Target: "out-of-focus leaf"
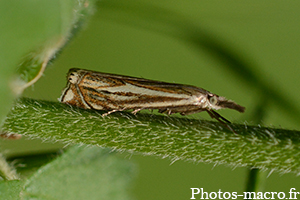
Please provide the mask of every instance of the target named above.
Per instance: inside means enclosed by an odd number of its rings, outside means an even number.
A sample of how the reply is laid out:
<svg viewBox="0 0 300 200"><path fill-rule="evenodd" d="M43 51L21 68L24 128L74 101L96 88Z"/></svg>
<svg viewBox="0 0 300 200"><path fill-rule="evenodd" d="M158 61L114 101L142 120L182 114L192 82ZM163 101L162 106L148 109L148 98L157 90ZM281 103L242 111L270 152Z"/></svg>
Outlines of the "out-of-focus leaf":
<svg viewBox="0 0 300 200"><path fill-rule="evenodd" d="M24 183L23 181L15 180L13 181L0 181L0 194L1 200L18 200L19 198L20 193L22 189L22 187Z"/></svg>
<svg viewBox="0 0 300 200"><path fill-rule="evenodd" d="M0 72L0 121L8 112L14 97L22 93L23 89L36 81L42 74L49 61L65 43L72 34L72 31L78 27L85 15L92 6L94 1L79 0L54 0L38 1L31 0L27 1L0 1L0 25L1 29L0 46L1 74ZM19 69L17 74L17 68Z"/></svg>
<svg viewBox="0 0 300 200"><path fill-rule="evenodd" d="M40 169L26 181L20 196L23 200L36 199L43 200L54 199L75 200L90 199L88 200L99 199L120 199L124 200L131 199L128 194L129 182L133 174L133 165L126 161L120 159L113 155L110 151L97 147L89 147L83 146L79 148L77 146L71 148L64 154Z"/></svg>
<svg viewBox="0 0 300 200"><path fill-rule="evenodd" d="M66 152L49 163L37 170L34 166L30 166L36 170L29 178L22 181L0 181L0 194L1 200L36 199L42 200L57 199L72 200L91 199L120 199L124 200L131 199L128 190L130 189L129 184L134 174L134 165L117 157L107 149L106 150L99 147L76 146L71 148Z"/></svg>

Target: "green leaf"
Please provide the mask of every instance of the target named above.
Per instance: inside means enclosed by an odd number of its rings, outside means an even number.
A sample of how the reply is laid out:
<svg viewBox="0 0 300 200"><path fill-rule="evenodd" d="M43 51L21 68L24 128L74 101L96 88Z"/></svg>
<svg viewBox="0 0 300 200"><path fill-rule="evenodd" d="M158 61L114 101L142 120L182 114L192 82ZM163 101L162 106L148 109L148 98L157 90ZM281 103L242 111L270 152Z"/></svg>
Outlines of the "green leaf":
<svg viewBox="0 0 300 200"><path fill-rule="evenodd" d="M29 177L34 173L42 166L52 161L57 158L57 156L61 154L60 150L55 150L55 151L51 153L47 152L43 153L40 150L37 155L32 153L29 155L22 155L15 157L11 157L7 158L8 163L13 163L13 166L17 169L15 169L21 178L21 179L25 179Z"/></svg>
<svg viewBox="0 0 300 200"><path fill-rule="evenodd" d="M21 192L21 199L36 199L43 200L56 199L73 200L90 199L130 199L127 192L129 180L131 179L133 172L132 164L122 160L113 155L109 150L105 150L98 147L88 147L84 146L80 147L75 146L70 149L60 157L41 168L26 181Z"/></svg>
<svg viewBox="0 0 300 200"><path fill-rule="evenodd" d="M90 4L84 0L64 0L38 1L31 0L27 1L0 1L0 28L1 26L0 51L1 68L0 79L0 90L1 94L0 101L0 122L7 113L15 96L19 95L27 87L38 80L41 76L50 59L60 50L75 30L77 30L83 19L91 9L94 1L90 1Z"/></svg>
<svg viewBox="0 0 300 200"><path fill-rule="evenodd" d="M73 0L62 1L56 0L58 1L49 1L47 6L52 6L54 10L51 10L50 16L46 16L53 18L50 20L56 20L52 26L48 28L50 33L52 33L46 41L29 53L23 58L21 63L18 68L18 73L21 79L27 83L31 81L37 77L44 66L45 68L49 61L49 60L54 58L54 56L66 43L81 26L84 20L91 12L93 5L94 1L88 2L85 0L81 0L77 1Z"/></svg>
<svg viewBox="0 0 300 200"><path fill-rule="evenodd" d="M19 196L22 189L22 185L25 183L22 181L15 180L13 181L0 181L0 196L2 200L15 200L19 199Z"/></svg>
<svg viewBox="0 0 300 200"><path fill-rule="evenodd" d="M46 101L40 101L24 98L17 101L11 112L8 116L2 128L5 132L22 134L31 137L64 142L67 144L73 143L94 145L98 145L102 147L108 147L122 151L141 153L145 155L154 155L163 158L169 158L174 161L179 160L220 164L225 164L238 167L241 166L251 166L262 169L269 169L285 173L289 172L300 173L300 146L299 131L263 127L259 126L249 126L242 124L229 124L238 134L235 134L217 122L194 119L173 117L150 114L143 114L139 113L135 116L127 112L120 112L112 114L106 117L102 117L103 112L99 112L91 110L84 110L68 106L63 104Z"/></svg>

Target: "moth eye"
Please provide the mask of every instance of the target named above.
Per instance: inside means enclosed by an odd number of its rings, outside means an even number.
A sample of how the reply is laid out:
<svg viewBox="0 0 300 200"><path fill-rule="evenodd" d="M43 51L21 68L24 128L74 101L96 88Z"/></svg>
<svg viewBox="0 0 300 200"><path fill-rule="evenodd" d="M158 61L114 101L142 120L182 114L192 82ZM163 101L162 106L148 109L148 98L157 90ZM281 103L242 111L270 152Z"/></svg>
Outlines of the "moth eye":
<svg viewBox="0 0 300 200"><path fill-rule="evenodd" d="M213 105L216 105L218 101L217 97L215 96L209 96L211 97L207 97L209 98L209 102Z"/></svg>
<svg viewBox="0 0 300 200"><path fill-rule="evenodd" d="M69 79L69 82L73 84L77 83L78 78L78 74L72 73L70 73L69 76L68 81Z"/></svg>

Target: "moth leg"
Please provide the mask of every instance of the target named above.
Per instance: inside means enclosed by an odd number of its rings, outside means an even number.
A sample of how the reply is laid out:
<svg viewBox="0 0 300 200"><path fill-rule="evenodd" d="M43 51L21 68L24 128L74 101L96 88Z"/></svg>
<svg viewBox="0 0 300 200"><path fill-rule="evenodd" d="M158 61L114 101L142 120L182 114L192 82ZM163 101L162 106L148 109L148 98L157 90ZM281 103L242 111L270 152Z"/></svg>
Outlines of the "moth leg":
<svg viewBox="0 0 300 200"><path fill-rule="evenodd" d="M164 109L159 109L158 112L161 113L169 115L173 114L172 109L168 108L162 108Z"/></svg>
<svg viewBox="0 0 300 200"><path fill-rule="evenodd" d="M136 115L136 113L142 110L143 110L143 108L139 108L134 110L131 112L131 113L135 115Z"/></svg>
<svg viewBox="0 0 300 200"><path fill-rule="evenodd" d="M225 122L229 124L232 123L230 121L223 117L218 113L213 110L207 110L207 111L211 117L216 119L220 122L224 123Z"/></svg>
<svg viewBox="0 0 300 200"><path fill-rule="evenodd" d="M199 110L198 108L197 110L185 111L179 113L184 116L184 115L188 115L201 112L205 110L201 109Z"/></svg>
<svg viewBox="0 0 300 200"><path fill-rule="evenodd" d="M102 114L102 117L104 117L112 113L119 111L122 111L120 110L112 110L106 113Z"/></svg>
<svg viewBox="0 0 300 200"><path fill-rule="evenodd" d="M167 108L162 108L157 110L159 111L157 112L161 113L165 113L167 110Z"/></svg>
<svg viewBox="0 0 300 200"><path fill-rule="evenodd" d="M238 134L227 124L231 124L232 123L223 117L218 113L213 110L206 110L207 112L211 117L211 118L215 118L217 120L223 125L233 132L233 133Z"/></svg>

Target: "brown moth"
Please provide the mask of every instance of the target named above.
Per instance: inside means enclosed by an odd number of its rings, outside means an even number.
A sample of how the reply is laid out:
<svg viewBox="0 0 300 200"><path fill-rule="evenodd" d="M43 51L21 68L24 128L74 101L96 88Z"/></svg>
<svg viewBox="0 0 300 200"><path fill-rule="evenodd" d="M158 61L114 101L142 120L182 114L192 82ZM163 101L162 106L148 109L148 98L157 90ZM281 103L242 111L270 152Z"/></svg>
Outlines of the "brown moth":
<svg viewBox="0 0 300 200"><path fill-rule="evenodd" d="M188 115L194 113L205 111L213 118L214 118L232 130L226 123L230 123L229 121L213 110L227 108L236 110L244 113L245 107L239 105L232 101L203 89L194 86L162 82L127 76L104 73L81 69L70 69L67 76L68 82L59 100L63 103L87 109L104 110L109 111L102 116L110 114L117 111L131 110L135 114L139 111L145 109L157 109L161 113L165 113L169 114L178 113L182 115Z"/></svg>

